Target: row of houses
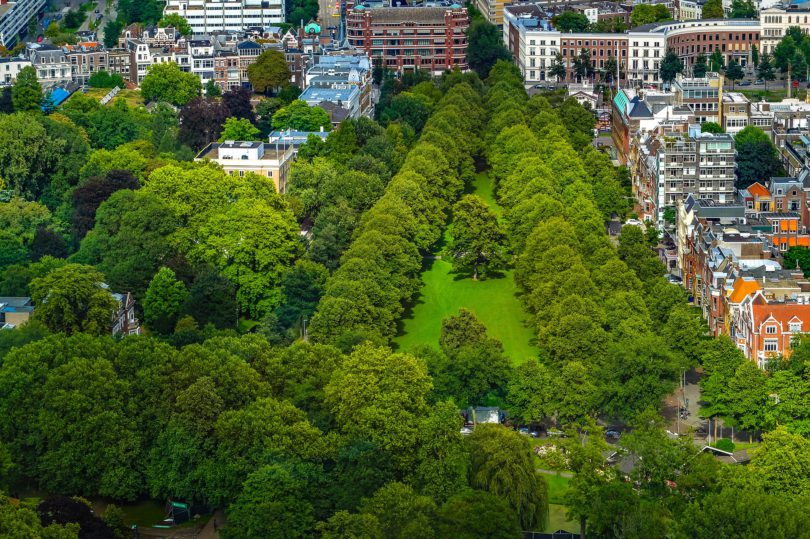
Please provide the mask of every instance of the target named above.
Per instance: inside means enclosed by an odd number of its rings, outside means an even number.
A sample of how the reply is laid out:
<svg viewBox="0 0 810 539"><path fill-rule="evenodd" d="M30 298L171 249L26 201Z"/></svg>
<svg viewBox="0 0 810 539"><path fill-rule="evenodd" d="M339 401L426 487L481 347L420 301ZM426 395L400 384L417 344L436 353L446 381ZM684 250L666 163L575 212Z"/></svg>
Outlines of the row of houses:
<svg viewBox="0 0 810 539"><path fill-rule="evenodd" d="M806 5L777 5L761 9L758 19L720 19L704 20L690 11L678 20L679 14L672 15L676 20L639 26L620 33L566 32L555 28L552 19L556 12L554 7L561 3L538 2L529 4L516 4L503 7L503 40L512 53L527 83L535 83L558 80L551 70L560 54L566 70L565 80L576 80L575 61L584 49L589 54L592 71L616 78L623 84L629 86L661 86L660 64L668 50L675 51L689 72L700 54L707 57L719 51L725 64L734 59L743 67L752 66L752 52L755 47L762 53L771 54L791 26L799 26L805 34L810 30L810 8ZM566 9L574 8L564 3Z"/></svg>
<svg viewBox="0 0 810 539"><path fill-rule="evenodd" d="M684 285L707 321L713 336L728 335L747 357L763 368L775 357L789 356L793 339L801 334L810 332L810 284L801 269L783 267L783 253L791 246L810 246L810 236L807 232L807 195L810 190L810 178L806 174L800 178L774 178L768 185L756 184L741 194L740 201L720 204L690 196L678 203L677 245L669 260L676 256L677 266L672 265L673 273L681 273ZM783 208L792 201L797 201L797 211L773 211L780 200Z"/></svg>

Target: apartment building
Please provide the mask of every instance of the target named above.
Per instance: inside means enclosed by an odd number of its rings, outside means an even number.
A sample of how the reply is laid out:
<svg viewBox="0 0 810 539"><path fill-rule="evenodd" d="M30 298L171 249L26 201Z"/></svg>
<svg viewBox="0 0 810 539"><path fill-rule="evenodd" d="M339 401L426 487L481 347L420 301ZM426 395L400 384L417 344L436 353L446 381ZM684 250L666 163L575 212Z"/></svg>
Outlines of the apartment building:
<svg viewBox="0 0 810 539"><path fill-rule="evenodd" d="M10 49L17 43L19 36L22 32L26 31L29 20L43 10L46 4L46 0L0 0L0 44Z"/></svg>
<svg viewBox="0 0 810 539"><path fill-rule="evenodd" d="M195 34L223 31L240 31L253 27L263 28L285 22L285 9L283 0L168 0L164 9L164 15L176 14L185 18Z"/></svg>
<svg viewBox="0 0 810 539"><path fill-rule="evenodd" d="M347 39L351 46L366 53L374 62L379 61L387 68L398 71L420 69L439 74L446 70L467 70L467 40L466 31L470 23L466 8L454 3L446 7L403 7L367 8L362 5L356 5L346 15Z"/></svg>

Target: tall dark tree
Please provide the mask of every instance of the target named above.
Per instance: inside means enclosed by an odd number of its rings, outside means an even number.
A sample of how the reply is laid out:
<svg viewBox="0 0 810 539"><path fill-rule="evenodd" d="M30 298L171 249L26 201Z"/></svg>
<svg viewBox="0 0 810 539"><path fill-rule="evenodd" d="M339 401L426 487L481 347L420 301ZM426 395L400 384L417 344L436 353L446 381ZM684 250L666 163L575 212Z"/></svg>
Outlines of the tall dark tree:
<svg viewBox="0 0 810 539"><path fill-rule="evenodd" d="M182 142L198 152L209 143L217 140L221 133L222 127L229 115L227 107L219 100L211 98L200 97L193 100L184 107L180 114L180 124L179 137Z"/></svg>
<svg viewBox="0 0 810 539"><path fill-rule="evenodd" d="M19 112L34 111L40 111L43 100L43 95L42 88L38 80L35 68L29 66L22 69L18 74L11 91L12 99L15 111Z"/></svg>
<svg viewBox="0 0 810 539"><path fill-rule="evenodd" d="M567 72L566 68L562 54L558 53L554 60L552 61L549 73L556 78L558 83L566 79Z"/></svg>
<svg viewBox="0 0 810 539"><path fill-rule="evenodd" d="M74 238L79 241L92 229L95 223L95 215L99 206L115 192L122 189L135 189L139 188L139 182L129 170L112 170L103 177L91 177L74 190L71 196L73 207L73 214L71 218Z"/></svg>
<svg viewBox="0 0 810 539"><path fill-rule="evenodd" d="M670 84L675 79L678 74L683 72L683 64L681 60L673 49L668 49L665 56L660 65L660 74L661 78L665 83Z"/></svg>
<svg viewBox="0 0 810 539"><path fill-rule="evenodd" d="M692 72L694 77L700 78L704 77L708 69L707 59L703 52L699 53L692 66Z"/></svg>
<svg viewBox="0 0 810 539"><path fill-rule="evenodd" d="M730 18L734 19L757 18L758 15L756 6L754 4L751 0L733 0L731 6L731 11ZM755 65L756 61L754 61Z"/></svg>
<svg viewBox="0 0 810 539"><path fill-rule="evenodd" d="M732 58L727 65L725 74L726 78L732 82L732 90L736 82L740 80L744 77L744 73L742 68L736 60Z"/></svg>
<svg viewBox="0 0 810 539"><path fill-rule="evenodd" d="M735 135L735 139L737 155L737 181L736 185L738 189L743 189L755 182L764 182L775 176L784 175L784 171L776 149L771 142L769 137L760 129L754 126L748 126Z"/></svg>
<svg viewBox="0 0 810 539"><path fill-rule="evenodd" d="M564 12L552 18L552 22L557 30L563 32L583 32L587 30L589 26L589 20L584 14L573 11L564 11Z"/></svg>
<svg viewBox="0 0 810 539"><path fill-rule="evenodd" d="M767 82L775 80L775 74L773 65L769 54L764 54L761 58L759 65L757 67L757 74L759 78L763 80L765 85L765 89L767 90Z"/></svg>
<svg viewBox="0 0 810 539"><path fill-rule="evenodd" d="M246 119L253 123L257 122L250 99L251 97L251 92L245 88L241 87L225 92L222 96L222 101L229 111L229 116L241 119Z"/></svg>
<svg viewBox="0 0 810 539"><path fill-rule="evenodd" d="M474 20L467 31L468 41L467 58L470 68L477 72L482 79L487 77L492 66L499 60L512 60L512 55L504 44L501 31L494 25L484 19Z"/></svg>

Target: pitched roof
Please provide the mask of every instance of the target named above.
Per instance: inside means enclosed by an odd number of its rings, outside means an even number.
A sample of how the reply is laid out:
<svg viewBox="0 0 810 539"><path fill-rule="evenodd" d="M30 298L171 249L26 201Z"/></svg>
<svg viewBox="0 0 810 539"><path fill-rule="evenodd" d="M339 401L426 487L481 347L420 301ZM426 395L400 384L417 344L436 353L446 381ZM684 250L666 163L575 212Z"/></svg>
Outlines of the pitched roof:
<svg viewBox="0 0 810 539"><path fill-rule="evenodd" d="M804 330L810 329L810 304L786 303L767 303L755 302L752 306L754 327L756 328L771 317L777 322L786 330L788 325L791 321L799 320L805 322Z"/></svg>
<svg viewBox="0 0 810 539"><path fill-rule="evenodd" d="M759 284L757 280L749 277L739 277L734 283L733 290L729 298L729 302L734 303L740 303L744 298L760 289Z"/></svg>
<svg viewBox="0 0 810 539"><path fill-rule="evenodd" d="M760 197L770 197L771 195L770 191L760 183L754 183L747 188L749 194L753 197L755 196Z"/></svg>

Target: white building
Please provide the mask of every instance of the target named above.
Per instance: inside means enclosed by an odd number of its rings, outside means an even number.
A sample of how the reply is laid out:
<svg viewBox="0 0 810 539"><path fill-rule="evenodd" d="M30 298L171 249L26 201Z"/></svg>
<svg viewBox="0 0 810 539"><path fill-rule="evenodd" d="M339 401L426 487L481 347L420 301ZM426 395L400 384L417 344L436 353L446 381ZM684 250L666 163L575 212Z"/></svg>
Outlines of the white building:
<svg viewBox="0 0 810 539"><path fill-rule="evenodd" d="M627 33L628 38L629 58L627 68L627 78L632 86L660 85L661 81L659 71L661 62L666 53L666 37L664 33L631 31Z"/></svg>
<svg viewBox="0 0 810 539"><path fill-rule="evenodd" d="M46 0L0 0L0 43L6 47L11 48L16 44L19 34L27 27L29 20L37 14L46 5Z"/></svg>
<svg viewBox="0 0 810 539"><path fill-rule="evenodd" d="M695 0L680 0L679 5L679 20L684 21L698 20L702 18L702 5Z"/></svg>
<svg viewBox="0 0 810 539"><path fill-rule="evenodd" d="M72 81L72 67L64 49L48 45L33 44L28 43L26 52L31 63L37 72L37 77L42 86L45 88L60 86Z"/></svg>
<svg viewBox="0 0 810 539"><path fill-rule="evenodd" d="M30 61L24 58L17 57L15 58L0 58L0 86L5 86L13 84L17 77L20 71L24 68L32 65Z"/></svg>
<svg viewBox="0 0 810 539"><path fill-rule="evenodd" d="M226 31L240 31L250 27L265 28L285 21L284 4L283 0L168 0L164 9L164 15L176 14L186 18L194 33L200 34L209 32Z"/></svg>
<svg viewBox="0 0 810 539"><path fill-rule="evenodd" d="M810 30L810 11L806 10L787 10L780 5L760 10L761 40L761 52L771 54L776 47L785 35L788 28L794 26L799 26L806 35Z"/></svg>
<svg viewBox="0 0 810 539"><path fill-rule="evenodd" d="M252 173L270 178L274 182L276 189L280 194L286 192L288 172L296 152L296 147L292 144L286 144L280 141L270 143L247 141L226 141L222 143L211 143L198 154L194 161L210 161L221 165L225 172L231 175L243 176Z"/></svg>

